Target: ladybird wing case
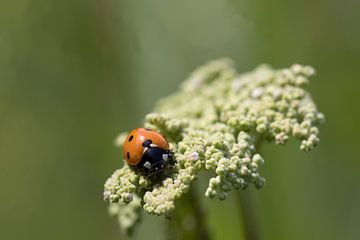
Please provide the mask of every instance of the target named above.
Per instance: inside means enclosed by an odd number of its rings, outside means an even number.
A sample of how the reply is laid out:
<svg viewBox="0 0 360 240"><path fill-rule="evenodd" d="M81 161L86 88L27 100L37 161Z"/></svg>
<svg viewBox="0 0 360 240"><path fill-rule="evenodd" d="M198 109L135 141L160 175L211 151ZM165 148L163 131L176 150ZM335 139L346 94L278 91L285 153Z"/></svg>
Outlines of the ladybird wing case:
<svg viewBox="0 0 360 240"><path fill-rule="evenodd" d="M152 143L165 150L169 150L169 144L165 138L159 133L155 131L148 129L143 128L139 128L138 131L144 138L144 141L149 139L153 142Z"/></svg>
<svg viewBox="0 0 360 240"><path fill-rule="evenodd" d="M144 149L142 145L143 141L144 141L144 137L140 134L139 133L137 129L133 129L129 134L125 140L123 147L123 156L129 165L137 165L140 161L141 160Z"/></svg>

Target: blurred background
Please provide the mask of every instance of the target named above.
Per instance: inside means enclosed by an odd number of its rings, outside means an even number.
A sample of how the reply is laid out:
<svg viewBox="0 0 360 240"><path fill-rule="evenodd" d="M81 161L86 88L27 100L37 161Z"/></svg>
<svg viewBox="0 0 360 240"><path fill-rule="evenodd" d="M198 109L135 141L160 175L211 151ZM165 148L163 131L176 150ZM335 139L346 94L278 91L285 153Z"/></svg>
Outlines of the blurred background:
<svg viewBox="0 0 360 240"><path fill-rule="evenodd" d="M252 192L263 239L360 239L360 199L359 123L360 83L360 2L355 0L337 1L333 0L299 1L273 0L240 1L230 0L168 1L62 0L1 0L0 5L0 239L121 239L116 220L108 216L107 205L102 199L103 185L106 179L121 163L120 151L113 146L114 139L119 132L141 125L143 116L151 110L156 100L175 91L182 80L196 67L210 60L225 56L234 58L239 72L249 71L261 63L268 63L278 68L300 63L312 65L318 71L308 88L321 111L325 113L327 121L321 128L321 143L314 151L307 154L298 151L298 142L290 142L286 148L267 144L263 149L265 164L261 173L268 179L265 189ZM243 234L239 217L234 213L238 200L234 193L232 198L222 202L204 199L209 217L208 222L214 239L240 239ZM134 235L136 239L164 239L164 219L147 216Z"/></svg>

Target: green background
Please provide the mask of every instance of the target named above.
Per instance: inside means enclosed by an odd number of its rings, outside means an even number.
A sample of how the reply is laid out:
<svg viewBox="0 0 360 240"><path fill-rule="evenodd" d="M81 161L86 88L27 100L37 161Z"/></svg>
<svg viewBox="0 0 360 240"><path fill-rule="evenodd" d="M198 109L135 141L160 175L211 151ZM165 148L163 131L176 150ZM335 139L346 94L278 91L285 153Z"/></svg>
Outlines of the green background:
<svg viewBox="0 0 360 240"><path fill-rule="evenodd" d="M266 188L252 192L263 239L360 239L360 163L359 158L360 82L360 5L358 0L337 1L333 0L299 1L272 0L239 1L231 0L168 1L62 0L1 0L0 5L0 239L120 239L116 220L108 217L106 204L102 200L103 182L121 163L120 151L112 144L118 132L140 126L143 116L151 110L156 100L173 92L190 71L209 60L227 56L234 59L240 72L248 71L261 63L269 63L278 68L300 63L312 65L318 71L308 88L319 108L326 116L326 122L321 128L321 143L314 151L307 154L298 151L298 143L290 142L286 148L267 144L263 149L265 164L261 172L267 179ZM242 235L242 223L237 213L238 199L234 196L223 202L216 200L203 200L207 208L213 239L240 239ZM144 223L135 233L135 239L163 239L164 219L147 216Z"/></svg>

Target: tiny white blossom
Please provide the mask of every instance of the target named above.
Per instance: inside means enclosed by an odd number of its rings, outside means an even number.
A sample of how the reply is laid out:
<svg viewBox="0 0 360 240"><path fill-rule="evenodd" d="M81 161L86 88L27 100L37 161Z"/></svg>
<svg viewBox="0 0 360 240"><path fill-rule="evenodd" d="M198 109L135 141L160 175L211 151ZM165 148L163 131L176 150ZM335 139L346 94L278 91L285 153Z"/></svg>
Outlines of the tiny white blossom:
<svg viewBox="0 0 360 240"><path fill-rule="evenodd" d="M251 97L252 96L254 98L258 98L264 93L264 89L260 87L256 88L252 91Z"/></svg>

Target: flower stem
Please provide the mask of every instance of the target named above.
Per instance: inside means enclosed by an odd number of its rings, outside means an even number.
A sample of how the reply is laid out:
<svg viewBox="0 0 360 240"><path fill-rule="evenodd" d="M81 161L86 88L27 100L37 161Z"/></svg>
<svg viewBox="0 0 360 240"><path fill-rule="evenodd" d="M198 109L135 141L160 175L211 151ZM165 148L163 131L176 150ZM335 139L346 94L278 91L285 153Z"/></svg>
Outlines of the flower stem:
<svg viewBox="0 0 360 240"><path fill-rule="evenodd" d="M186 239L196 239L207 240L211 239L208 231L205 219L206 215L200 203L197 195L195 183L188 192L182 199L178 200L177 205L168 222L168 230L167 232L169 240Z"/></svg>
<svg viewBox="0 0 360 240"><path fill-rule="evenodd" d="M261 238L261 233L259 225L255 207L254 204L253 192L249 190L245 191L238 191L238 196L240 203L241 213L243 221L245 233L244 233L246 240L260 240Z"/></svg>
<svg viewBox="0 0 360 240"><path fill-rule="evenodd" d="M240 202L241 214L243 221L245 233L244 235L245 235L246 240L260 240L261 238L261 232L257 215L256 210L254 199L254 192L249 189L246 191L237 191L237 195L239 199ZM261 135L260 137L255 140L255 148L259 153L260 146L264 139Z"/></svg>

